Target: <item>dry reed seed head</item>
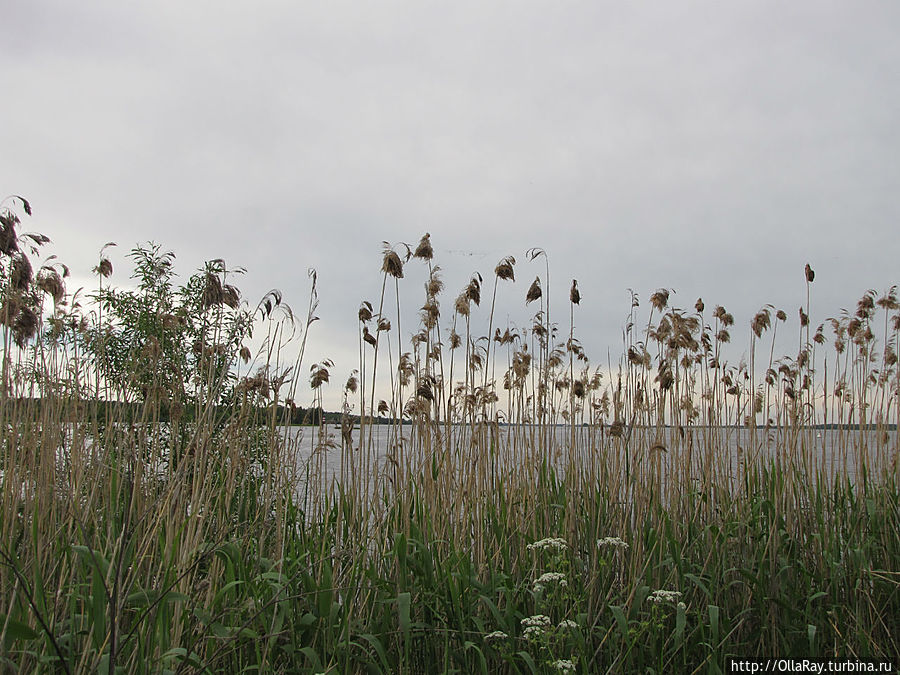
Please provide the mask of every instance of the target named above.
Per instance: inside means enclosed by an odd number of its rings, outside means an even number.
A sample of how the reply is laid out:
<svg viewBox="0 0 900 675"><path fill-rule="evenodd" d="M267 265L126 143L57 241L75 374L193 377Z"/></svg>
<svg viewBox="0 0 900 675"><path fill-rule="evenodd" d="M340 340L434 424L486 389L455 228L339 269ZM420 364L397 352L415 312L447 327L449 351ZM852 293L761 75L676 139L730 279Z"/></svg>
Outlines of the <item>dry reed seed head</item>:
<svg viewBox="0 0 900 675"><path fill-rule="evenodd" d="M821 345L825 343L824 329L824 325L820 324L817 329L813 339L815 343Z"/></svg>
<svg viewBox="0 0 900 675"><path fill-rule="evenodd" d="M59 303L65 298L65 287L61 276L56 270L48 267L44 267L38 272L37 279L37 287L52 297L55 303Z"/></svg>
<svg viewBox="0 0 900 675"><path fill-rule="evenodd" d="M367 326L363 326L363 331L362 336L364 341L374 347L377 343L376 339L369 331Z"/></svg>
<svg viewBox="0 0 900 675"><path fill-rule="evenodd" d="M805 278L808 283L812 283L815 277L815 273L808 263L805 266Z"/></svg>
<svg viewBox="0 0 900 675"><path fill-rule="evenodd" d="M658 311L662 311L667 306L670 293L668 289L659 289L650 296L651 305Z"/></svg>
<svg viewBox="0 0 900 675"><path fill-rule="evenodd" d="M778 310L777 310L775 315L778 320L783 322L786 321L787 317L786 313L782 310L780 309Z"/></svg>
<svg viewBox="0 0 900 675"><path fill-rule="evenodd" d="M542 293L539 276L538 278L537 276L530 286L527 292L526 297L526 305L542 297Z"/></svg>
<svg viewBox="0 0 900 675"><path fill-rule="evenodd" d="M386 248L383 255L382 272L397 279L403 278L403 263L400 257L396 252L389 248Z"/></svg>
<svg viewBox="0 0 900 675"><path fill-rule="evenodd" d="M573 279L572 284L570 291L570 302L573 304L579 304L581 298L580 293L577 287L577 280Z"/></svg>
<svg viewBox="0 0 900 675"><path fill-rule="evenodd" d="M459 347L461 343L461 337L455 330L450 333L450 349L455 349Z"/></svg>
<svg viewBox="0 0 900 675"><path fill-rule="evenodd" d="M442 292L444 288L444 284L440 276L440 267L435 266L430 273L428 282L426 284L426 295L431 298L434 298Z"/></svg>
<svg viewBox="0 0 900 675"><path fill-rule="evenodd" d="M94 268L95 273L99 274L102 278L107 278L112 275L113 269L112 263L106 258L102 258L99 263L97 267Z"/></svg>
<svg viewBox="0 0 900 675"><path fill-rule="evenodd" d="M659 363L658 374L656 380L659 384L662 391L666 391L670 389L674 383L674 377L667 361L664 360Z"/></svg>
<svg viewBox="0 0 900 675"><path fill-rule="evenodd" d="M242 360L245 364L249 362L251 358L251 353L250 349L246 346L242 345L239 351L239 355Z"/></svg>
<svg viewBox="0 0 900 675"><path fill-rule="evenodd" d="M758 339L761 335L761 334L770 327L770 313L768 309L761 309L754 317L751 323L751 329Z"/></svg>
<svg viewBox="0 0 900 675"><path fill-rule="evenodd" d="M900 309L900 303L897 299L897 286L892 286L889 291L877 300L876 304L883 309L890 311Z"/></svg>
<svg viewBox="0 0 900 675"><path fill-rule="evenodd" d="M809 317L804 311L802 307L799 307L799 314L801 328L809 325Z"/></svg>
<svg viewBox="0 0 900 675"><path fill-rule="evenodd" d="M328 368L329 363L327 361L320 364L313 364L311 367L311 371L310 384L313 389L318 389L323 383L327 383L331 377Z"/></svg>
<svg viewBox="0 0 900 675"><path fill-rule="evenodd" d="M585 394L585 385L584 381L580 379L575 379L572 385L572 389L574 396L579 398L583 398Z"/></svg>
<svg viewBox="0 0 900 675"><path fill-rule="evenodd" d="M433 394L430 381L424 378L418 385L416 391L416 396L429 401L433 401Z"/></svg>
<svg viewBox="0 0 900 675"><path fill-rule="evenodd" d="M439 304L435 300L430 299L421 307L423 322L428 329L432 328L437 324L440 314Z"/></svg>
<svg viewBox="0 0 900 675"><path fill-rule="evenodd" d="M23 208L27 215L31 216L33 212L32 213L32 208L28 200L23 197L19 195L12 195L13 199L17 199L23 204Z"/></svg>
<svg viewBox="0 0 900 675"><path fill-rule="evenodd" d="M390 331L392 326L390 320L385 317L380 317L377 323L377 331Z"/></svg>
<svg viewBox="0 0 900 675"><path fill-rule="evenodd" d="M217 275L210 272L205 273L205 282L202 297L202 303L204 310L215 306L219 306L223 303L224 295L224 290L221 281Z"/></svg>
<svg viewBox="0 0 900 675"><path fill-rule="evenodd" d="M867 319L872 317L874 313L875 304L874 300L875 292L870 290L859 300L857 307L856 316L862 319Z"/></svg>
<svg viewBox="0 0 900 675"><path fill-rule="evenodd" d="M702 298L698 298L698 299L695 304L695 309L697 312L702 314L705 308Z"/></svg>
<svg viewBox="0 0 900 675"><path fill-rule="evenodd" d="M379 415L386 415L389 411L389 407L388 402L382 399L378 401L377 411Z"/></svg>
<svg viewBox="0 0 900 675"><path fill-rule="evenodd" d="M13 339L17 346L21 348L25 347L27 341L33 338L36 334L39 322L36 312L30 307L23 304L20 307L14 319L12 327Z"/></svg>
<svg viewBox="0 0 900 675"><path fill-rule="evenodd" d="M502 259L495 268L495 275L500 279L514 281L514 266L516 262L514 256L509 256Z"/></svg>
<svg viewBox="0 0 900 675"><path fill-rule="evenodd" d="M477 306L480 306L481 293L481 285L482 279L480 274L476 273L471 279L465 290L465 297Z"/></svg>
<svg viewBox="0 0 900 675"><path fill-rule="evenodd" d="M358 389L358 379L355 374L351 374L348 379L345 385L345 389L351 393L356 393Z"/></svg>
<svg viewBox="0 0 900 675"><path fill-rule="evenodd" d="M397 370L400 381L403 386L408 385L411 378L415 371L415 368L409 352L404 352L399 359Z"/></svg>
<svg viewBox="0 0 900 675"><path fill-rule="evenodd" d="M226 284L223 289L223 293L222 300L223 304L232 309L237 309L240 303L240 291L235 286Z"/></svg>
<svg viewBox="0 0 900 675"><path fill-rule="evenodd" d="M430 233L425 232L413 254L413 257L428 261L433 259L433 248L430 241Z"/></svg>
<svg viewBox="0 0 900 675"><path fill-rule="evenodd" d="M726 343L730 343L730 332L723 328L716 334L716 338L719 342Z"/></svg>
<svg viewBox="0 0 900 675"><path fill-rule="evenodd" d="M458 296L455 302L455 311L461 316L468 317L470 313L470 301L465 291Z"/></svg>
<svg viewBox="0 0 900 675"><path fill-rule="evenodd" d="M19 221L18 217L13 212L5 211L0 214L0 253L9 256L18 251L17 237L15 228Z"/></svg>
<svg viewBox="0 0 900 675"><path fill-rule="evenodd" d="M18 252L13 255L10 271L10 285L17 290L26 290L30 284L33 278L33 270L29 260L22 252Z"/></svg>
<svg viewBox="0 0 900 675"><path fill-rule="evenodd" d="M361 323L365 323L373 318L373 309L371 303L365 300L360 306L358 313L358 318Z"/></svg>

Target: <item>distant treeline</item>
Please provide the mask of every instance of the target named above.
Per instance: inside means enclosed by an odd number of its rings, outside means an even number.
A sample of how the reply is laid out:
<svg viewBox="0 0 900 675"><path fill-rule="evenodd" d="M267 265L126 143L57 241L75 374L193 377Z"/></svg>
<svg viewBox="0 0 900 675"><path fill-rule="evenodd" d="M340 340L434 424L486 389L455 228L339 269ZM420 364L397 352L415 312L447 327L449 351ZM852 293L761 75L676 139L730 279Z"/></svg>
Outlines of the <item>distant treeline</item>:
<svg viewBox="0 0 900 675"><path fill-rule="evenodd" d="M197 406L190 405L178 407L163 403L148 405L143 402L127 402L96 399L91 400L50 397L25 397L3 400L4 406L30 412L32 418L37 422L45 412L60 413L70 420L95 419L99 422L108 421L128 423L147 421L168 423L177 420L186 424L196 420L199 410ZM262 424L270 423L274 412L276 425L315 426L322 424L342 424L342 414L338 412L324 411L319 407L279 406L255 406L250 408L233 405L216 405L214 411L214 417L224 420L238 414ZM366 423L381 425L394 423L390 418L378 416ZM359 415L348 415L346 419L356 427L359 423Z"/></svg>

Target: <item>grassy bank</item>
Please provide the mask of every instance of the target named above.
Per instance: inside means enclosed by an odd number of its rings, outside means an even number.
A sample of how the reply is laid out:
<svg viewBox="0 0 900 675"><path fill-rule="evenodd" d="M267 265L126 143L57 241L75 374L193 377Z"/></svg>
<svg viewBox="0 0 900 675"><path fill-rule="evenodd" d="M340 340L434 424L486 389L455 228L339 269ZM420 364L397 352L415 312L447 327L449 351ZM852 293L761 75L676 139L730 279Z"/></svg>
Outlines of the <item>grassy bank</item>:
<svg viewBox="0 0 900 675"><path fill-rule="evenodd" d="M414 249L383 252L381 295L359 307L359 362L344 385L344 431L334 438L317 431L318 449L309 457L278 415L312 390L320 403L335 366L330 362L304 364L305 334L315 319L315 278L305 317L283 312L280 293L246 306L222 261L214 261L177 288L169 255L154 246L132 251L135 291L114 288L107 258L100 259L92 299L65 293L65 270L51 265L32 271L30 242L18 234L15 204L3 210L2 264L4 361L0 424L0 640L4 670L23 672L718 672L728 655L893 656L900 654L900 501L897 458L897 300L866 293L855 312L816 329L801 309L796 354L775 359L775 334L787 315L765 307L748 327L750 362L729 366L723 354L735 322L724 308L679 310L658 290L642 317L635 297L619 363L592 367L574 332L581 291L573 282L568 306L551 310L546 299L549 265L524 294L535 318L524 331L495 326L497 286L515 282L515 260L503 259L488 280L476 275L441 315L442 286L427 237ZM398 285L413 273L425 278L425 299L410 343L403 340ZM375 445L374 414L408 421L389 430L387 447ZM837 424L827 457L813 424ZM733 453L732 426L746 426L746 441ZM871 435L844 428L850 424L873 425ZM543 265L546 255L534 250L530 262Z"/></svg>

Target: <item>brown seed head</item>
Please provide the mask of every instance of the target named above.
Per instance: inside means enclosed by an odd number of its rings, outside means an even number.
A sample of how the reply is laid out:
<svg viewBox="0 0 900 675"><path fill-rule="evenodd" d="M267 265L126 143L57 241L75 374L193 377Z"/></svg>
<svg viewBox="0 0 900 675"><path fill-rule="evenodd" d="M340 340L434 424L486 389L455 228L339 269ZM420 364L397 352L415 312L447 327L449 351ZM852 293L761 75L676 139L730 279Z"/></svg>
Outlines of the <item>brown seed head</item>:
<svg viewBox="0 0 900 675"><path fill-rule="evenodd" d="M385 245L383 256L382 272L397 279L403 278L403 262L397 253Z"/></svg>
<svg viewBox="0 0 900 675"><path fill-rule="evenodd" d="M573 304L579 304L581 298L580 293L577 287L577 280L573 279L572 284L570 291L570 302Z"/></svg>
<svg viewBox="0 0 900 675"><path fill-rule="evenodd" d="M17 237L15 228L19 221L18 217L13 213L9 211L5 211L0 214L0 253L7 255L11 255L18 250Z"/></svg>
<svg viewBox="0 0 900 675"><path fill-rule="evenodd" d="M509 256L501 260L495 268L495 275L500 279L514 281L514 271L515 259L513 256Z"/></svg>
<svg viewBox="0 0 900 675"><path fill-rule="evenodd" d="M481 283L482 279L480 274L476 273L471 279L465 290L465 294L468 300L472 301L477 306L481 305L480 304L481 295L480 297Z"/></svg>
<svg viewBox="0 0 900 675"><path fill-rule="evenodd" d="M10 283L12 287L19 290L23 290L27 289L31 282L33 277L33 272L31 264L27 257L19 251L13 257L10 272Z"/></svg>
<svg viewBox="0 0 900 675"><path fill-rule="evenodd" d="M421 239L413 255L415 257L424 260L433 260L433 248L430 241L430 233L426 233Z"/></svg>
<svg viewBox="0 0 900 675"><path fill-rule="evenodd" d="M363 323L367 322L372 319L373 315L373 309L371 303L365 300L361 305L359 309L358 314L359 321Z"/></svg>
<svg viewBox="0 0 900 675"><path fill-rule="evenodd" d="M542 297L542 293L539 276L538 278L537 276L530 286L527 292L526 297L526 305Z"/></svg>
<svg viewBox="0 0 900 675"><path fill-rule="evenodd" d="M52 297L57 304L63 300L65 295L65 287L61 277L56 270L48 267L44 267L39 272L37 276L37 287Z"/></svg>
<svg viewBox="0 0 900 675"><path fill-rule="evenodd" d="M658 311L662 311L667 305L670 292L666 289L659 289L651 295L650 300L652 306Z"/></svg>

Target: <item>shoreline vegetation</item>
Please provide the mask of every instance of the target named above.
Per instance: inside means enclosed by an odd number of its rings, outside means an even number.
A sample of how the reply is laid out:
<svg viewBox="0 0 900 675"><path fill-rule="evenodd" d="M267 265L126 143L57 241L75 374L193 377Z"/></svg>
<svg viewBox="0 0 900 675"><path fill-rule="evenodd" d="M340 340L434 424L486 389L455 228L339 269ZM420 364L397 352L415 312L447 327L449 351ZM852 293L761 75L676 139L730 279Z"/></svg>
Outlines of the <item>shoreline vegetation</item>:
<svg viewBox="0 0 900 675"><path fill-rule="evenodd" d="M896 658L900 651L900 472L898 455L900 311L896 290L866 292L852 311L816 324L808 311L815 273L805 266L806 304L794 318L767 304L742 328L722 306L675 308L662 288L644 306L633 293L617 362L593 365L576 334L576 315L592 310L573 279L566 307L549 306L550 262L539 248L524 257L540 271L527 288L516 287L516 258L503 258L488 277L476 273L458 295L447 300L428 234L415 246L384 244L379 287L354 318L360 358L342 386L343 410L320 415L335 363L306 361L306 336L316 320L316 276L312 271L306 313L296 316L274 289L255 305L244 302L234 281L241 272L213 259L180 286L174 282L174 255L153 244L133 249L130 289L116 288L105 246L94 270L96 288L69 293L67 266L44 253L47 237L22 231L32 205L17 195L0 202L0 323L3 339L0 408L0 671L14 673L261 673L719 673L728 656ZM534 312L526 329L497 324L500 287ZM314 451L305 455L287 425L312 410ZM728 363L725 346L738 331L750 341L747 362ZM401 308L399 284L424 281L423 304ZM750 439L733 454L725 445L733 428ZM776 355L776 335L790 335L790 355ZM830 430L830 456L824 458L816 430Z"/></svg>

